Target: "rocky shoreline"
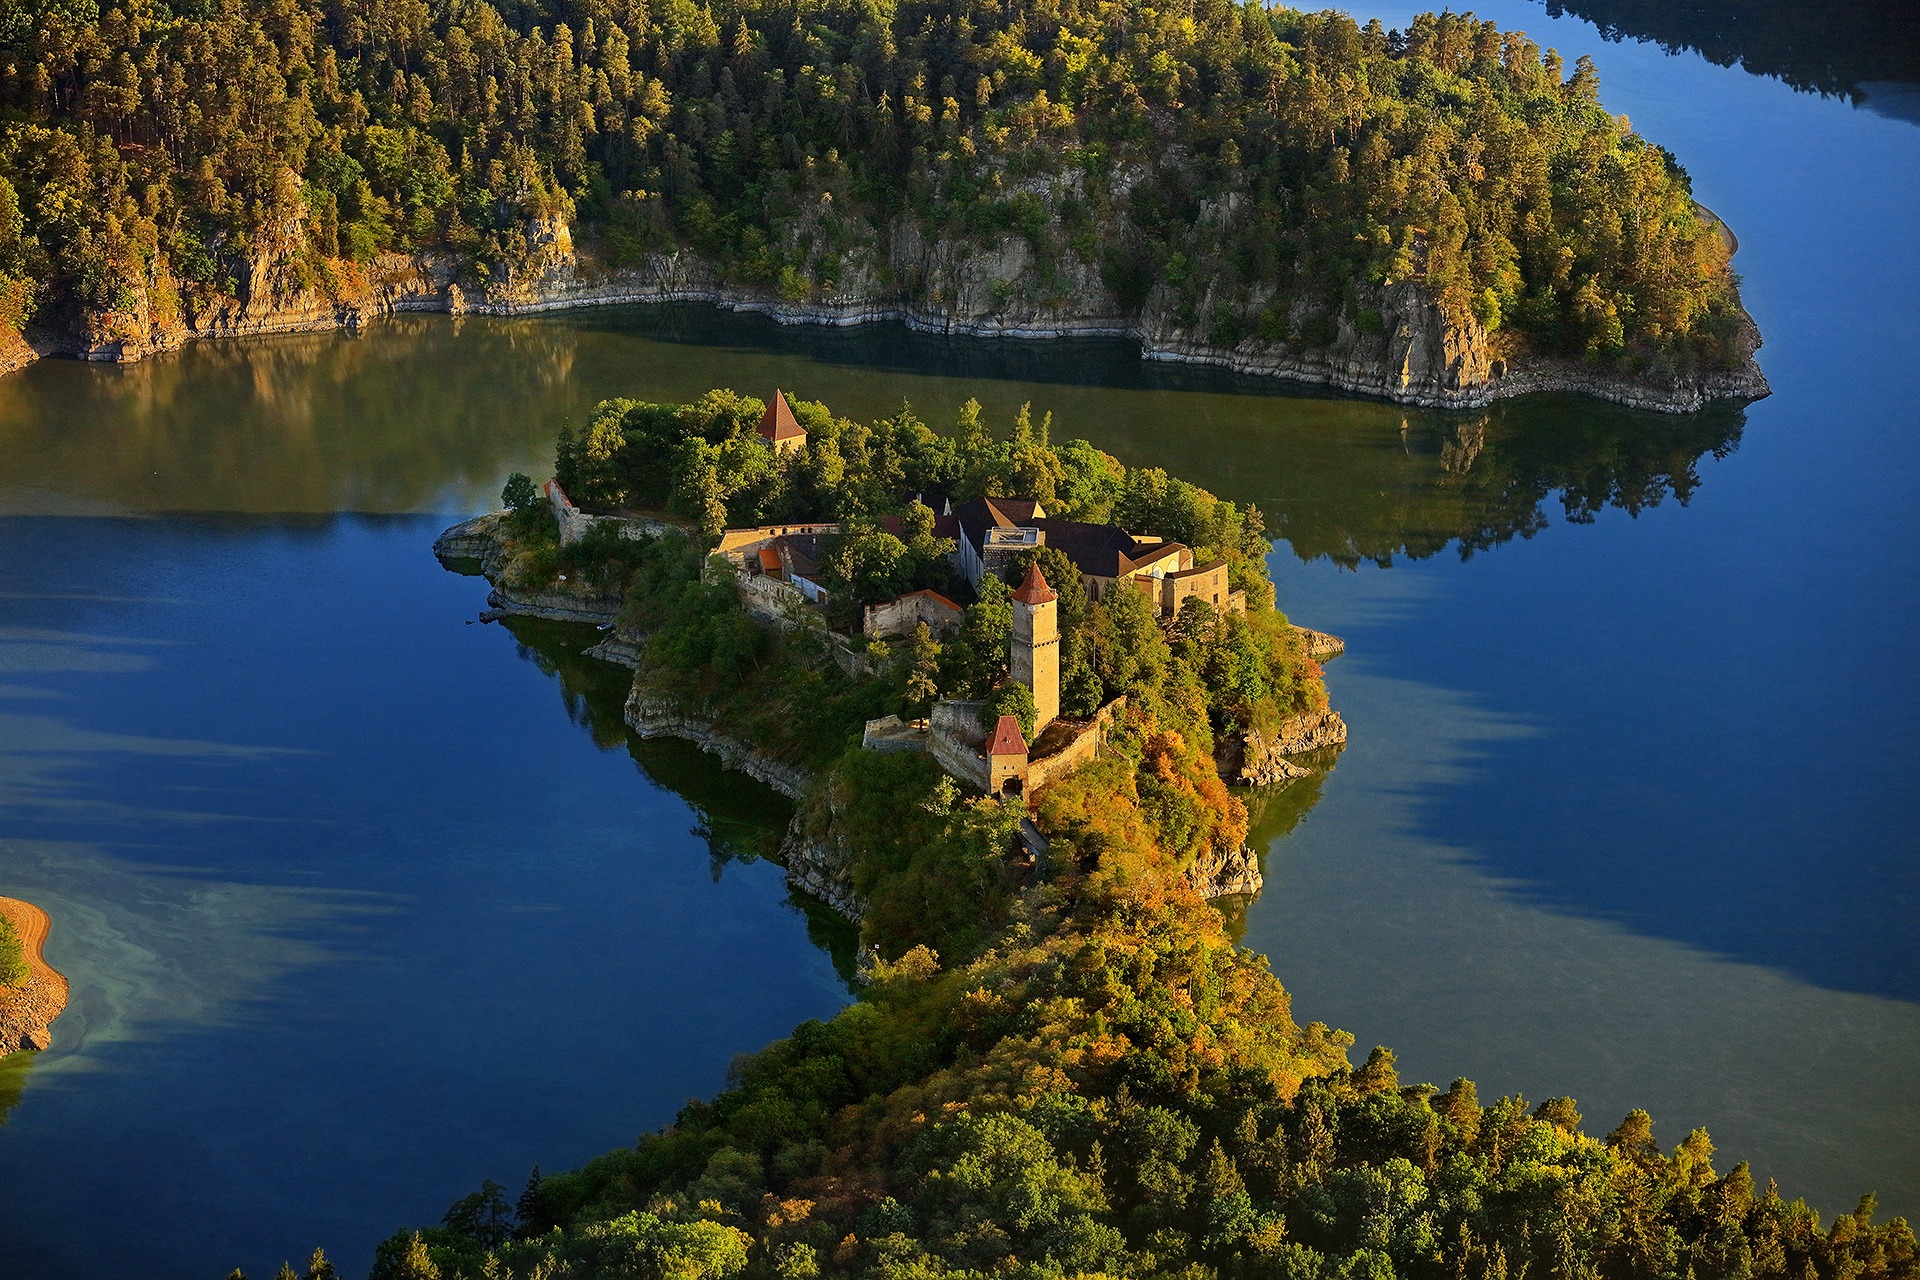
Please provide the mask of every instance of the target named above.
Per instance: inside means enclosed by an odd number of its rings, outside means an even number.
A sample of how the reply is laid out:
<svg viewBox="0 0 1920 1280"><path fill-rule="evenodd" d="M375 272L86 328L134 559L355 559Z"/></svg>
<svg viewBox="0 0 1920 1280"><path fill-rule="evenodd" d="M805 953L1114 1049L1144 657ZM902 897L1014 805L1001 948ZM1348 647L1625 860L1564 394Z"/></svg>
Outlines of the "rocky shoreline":
<svg viewBox="0 0 1920 1280"><path fill-rule="evenodd" d="M1023 244L965 245L926 242L901 230L886 247L885 260L849 262L845 287L802 302L730 282L688 250L650 254L636 267L615 270L576 249L567 224L537 220L529 225L527 258L495 281L477 282L446 254L383 255L364 267L338 262L328 289L296 281L271 244L258 249L242 274L237 294L194 307L156 308L149 299L179 295L163 266L125 311L89 319L86 332L38 333L0 347L0 375L47 354L106 361L134 361L200 339L362 327L378 316L414 312L507 316L616 305L691 303L766 315L779 323L844 327L891 321L920 332L990 338L1120 337L1137 341L1144 359L1218 367L1242 374L1281 378L1423 407L1475 409L1512 396L1552 391L1578 393L1642 409L1686 414L1718 398L1758 399L1771 392L1751 353L1762 339L1748 316L1741 339L1747 355L1740 369L1666 378L1633 376L1565 360L1499 357L1477 322L1449 323L1417 284L1377 287L1383 331L1364 335L1345 322L1330 347L1306 349L1249 337L1230 347L1198 338L1152 301L1135 314L1122 310L1092 275L1055 303L1009 302L1031 269Z"/></svg>
<svg viewBox="0 0 1920 1280"><path fill-rule="evenodd" d="M62 1013L69 997L69 981L44 961L43 946L51 927L50 917L42 908L18 899L0 896L0 914L10 922L23 944L29 968L28 978L17 988L0 988L0 1057L22 1050L38 1051L52 1047L51 1023Z"/></svg>
<svg viewBox="0 0 1920 1280"><path fill-rule="evenodd" d="M808 830L806 807L817 779L810 770L774 759L724 730L714 718L650 697L635 686L622 709L626 725L640 738L675 737L717 757L724 766L760 781L797 803L779 854L790 887L820 901L853 924L861 923L865 907L851 881L846 850ZM505 512L492 512L454 525L435 539L434 555L450 568L472 565L492 584L485 622L510 616L599 625L605 637L584 653L637 671L646 636L625 633L615 624L621 601L578 586L519 591L500 584L508 563L501 536ZM1285 758L1289 755L1345 744L1348 730L1336 712L1328 711L1287 721L1267 740L1256 732L1221 744L1221 774L1229 782L1263 786L1309 776L1313 772ZM1191 884L1205 898L1258 895L1264 886L1258 856L1250 846L1200 859L1188 870ZM1306 650L1315 658L1333 657L1345 649L1339 637L1301 628Z"/></svg>

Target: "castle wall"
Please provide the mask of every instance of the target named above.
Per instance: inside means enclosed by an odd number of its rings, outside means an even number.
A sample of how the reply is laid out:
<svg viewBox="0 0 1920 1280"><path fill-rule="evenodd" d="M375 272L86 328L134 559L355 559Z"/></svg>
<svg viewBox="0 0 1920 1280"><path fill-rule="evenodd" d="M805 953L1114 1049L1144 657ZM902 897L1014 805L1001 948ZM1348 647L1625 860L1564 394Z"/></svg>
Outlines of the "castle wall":
<svg viewBox="0 0 1920 1280"><path fill-rule="evenodd" d="M964 614L958 607L925 591L915 591L879 605L866 606L864 613L863 632L870 637L906 636L912 634L918 624L924 622L935 637L958 628Z"/></svg>

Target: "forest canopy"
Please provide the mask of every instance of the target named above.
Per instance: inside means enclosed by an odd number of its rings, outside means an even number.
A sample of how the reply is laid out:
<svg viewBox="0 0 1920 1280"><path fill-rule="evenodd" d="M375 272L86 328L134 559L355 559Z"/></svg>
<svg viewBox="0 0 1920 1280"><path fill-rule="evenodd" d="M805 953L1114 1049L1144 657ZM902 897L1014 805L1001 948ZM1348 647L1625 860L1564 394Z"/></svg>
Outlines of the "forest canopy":
<svg viewBox="0 0 1920 1280"><path fill-rule="evenodd" d="M505 278L567 221L614 267L687 248L733 282L797 301L828 295L909 229L925 243L1021 243L1030 302L1101 289L1122 310L1151 306L1177 330L1220 346L1252 339L1310 349L1382 329L1385 289L1417 285L1451 324L1479 327L1501 352L1563 353L1635 368L1688 369L1740 360L1738 290L1716 222L1698 214L1679 163L1599 105L1597 72L1466 14L1421 15L1403 33L1348 18L1217 0L904 3L832 0L23 0L0 13L0 323L107 327L135 311L161 319L265 288L338 288L382 253L445 252L481 282Z"/></svg>

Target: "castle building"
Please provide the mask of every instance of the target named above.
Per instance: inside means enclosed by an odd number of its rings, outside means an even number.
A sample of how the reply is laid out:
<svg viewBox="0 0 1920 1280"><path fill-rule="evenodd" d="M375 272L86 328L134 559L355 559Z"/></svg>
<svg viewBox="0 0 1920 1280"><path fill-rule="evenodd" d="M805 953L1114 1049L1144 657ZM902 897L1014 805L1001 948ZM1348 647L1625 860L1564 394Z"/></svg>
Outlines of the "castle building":
<svg viewBox="0 0 1920 1280"><path fill-rule="evenodd" d="M800 426L782 392L776 388L757 430L761 438L767 441L777 454L797 452L805 446L807 437L805 429Z"/></svg>
<svg viewBox="0 0 1920 1280"><path fill-rule="evenodd" d="M1021 587L1012 595L1012 627L1010 670L1012 677L1032 690L1036 709L1035 737L1059 716L1060 640L1057 621L1057 596L1048 585L1037 563L1031 565Z"/></svg>
<svg viewBox="0 0 1920 1280"><path fill-rule="evenodd" d="M1027 499L987 497L960 504L946 524L936 522L936 533L956 538L956 567L977 590L983 577L1003 572L1018 556L1044 545L1058 549L1079 572L1081 589L1089 601L1099 601L1119 586L1143 592L1161 615L1174 616L1186 598L1199 597L1220 610L1244 611L1244 595L1232 589L1224 559L1197 565L1190 547L1155 536L1129 534L1120 527L1049 517L1040 503Z"/></svg>

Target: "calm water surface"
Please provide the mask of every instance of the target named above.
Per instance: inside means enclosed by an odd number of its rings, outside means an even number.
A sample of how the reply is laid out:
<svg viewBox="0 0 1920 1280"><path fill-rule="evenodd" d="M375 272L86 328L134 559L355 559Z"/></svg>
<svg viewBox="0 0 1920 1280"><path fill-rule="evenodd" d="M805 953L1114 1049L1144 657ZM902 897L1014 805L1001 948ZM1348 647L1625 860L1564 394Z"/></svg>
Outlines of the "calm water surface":
<svg viewBox="0 0 1920 1280"><path fill-rule="evenodd" d="M45 362L0 385L0 885L53 911L52 960L75 980L55 1050L0 1072L0 1102L20 1090L0 1138L0 1257L30 1276L261 1274L323 1242L353 1272L398 1223L428 1221L480 1179L568 1165L666 1121L684 1098L719 1088L729 1059L846 1000L824 933L784 896L777 868L754 858L786 816L776 796L682 748L629 745L617 722L617 680L577 657L577 634L473 625L485 585L439 570L427 548L446 521L487 504L509 470L543 471L555 426L610 393L680 399L715 385L786 387L862 416L908 399L936 422L972 393L1003 423L1023 400L1130 462L1168 466L1267 512L1283 606L1351 642L1329 675L1355 739L1332 774L1268 810L1269 886L1246 930L1295 993L1295 1010L1397 1048L1406 1079L1477 1078L1483 1093L1573 1094L1597 1132L1644 1104L1669 1142L1693 1126L1830 1212L1872 1188L1891 1211L1920 1213L1920 955L1913 768L1920 732L1915 528L1906 510L1920 467L1920 239L1914 215L1920 128L1649 46L1605 46L1586 24L1512 2L1482 11L1601 64L1607 102L1688 162L1700 196L1734 224L1774 398L1678 420L1555 397L1447 416L1142 365L1120 344L950 344L887 330L794 330L703 312L600 313L517 321L401 319L368 331L205 346L128 369Z"/></svg>

